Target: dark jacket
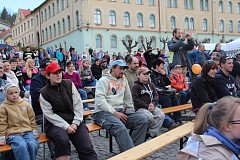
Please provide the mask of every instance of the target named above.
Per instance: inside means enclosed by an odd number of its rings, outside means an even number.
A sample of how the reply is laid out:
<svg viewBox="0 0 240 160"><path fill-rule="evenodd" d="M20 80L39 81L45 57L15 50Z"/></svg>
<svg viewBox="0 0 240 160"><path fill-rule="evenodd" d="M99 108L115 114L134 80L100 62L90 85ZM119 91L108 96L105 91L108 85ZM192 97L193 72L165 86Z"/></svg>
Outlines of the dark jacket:
<svg viewBox="0 0 240 160"><path fill-rule="evenodd" d="M217 100L217 94L215 90L215 85L216 87L215 81L214 79L208 76L199 76L195 79L194 79L191 85L191 101L193 106L193 110L197 111L206 103L216 102Z"/></svg>
<svg viewBox="0 0 240 160"><path fill-rule="evenodd" d="M135 109L137 110L141 108L149 109L148 108L150 103L153 103L155 107L157 105L159 98L155 87L153 83L151 82L146 83L148 84L144 84L139 81L136 81L132 89L132 96L134 104Z"/></svg>
<svg viewBox="0 0 240 160"><path fill-rule="evenodd" d="M157 55L156 55L152 53L152 50L146 50L148 51L144 52L144 55L143 53L146 62L147 64L147 66L150 70L152 68L152 64L153 60L158 59L160 57L160 53L159 51Z"/></svg>
<svg viewBox="0 0 240 160"><path fill-rule="evenodd" d="M184 39L180 39L176 41L172 39L171 41L168 41L168 47L169 51L174 53L173 58L173 65L182 65L183 67L190 66L190 64L188 56L188 51L193 49L194 48L194 44L195 44L193 40L194 39L189 39L187 43L184 42Z"/></svg>
<svg viewBox="0 0 240 160"><path fill-rule="evenodd" d="M195 50L190 53L189 54L189 58L192 64L198 64L202 66L203 66L203 65L209 58L207 54L206 53L202 53L202 52L198 50Z"/></svg>
<svg viewBox="0 0 240 160"><path fill-rule="evenodd" d="M165 73L165 75L161 75L163 74L157 72L153 70L152 70L150 75L151 79L151 80L154 84L156 87L157 88L166 90L168 89L164 86L170 85L171 83L170 79L169 78Z"/></svg>
<svg viewBox="0 0 240 160"><path fill-rule="evenodd" d="M234 66L232 72L230 73L236 80L237 76L240 76L240 61L236 59L234 59L233 64Z"/></svg>
<svg viewBox="0 0 240 160"><path fill-rule="evenodd" d="M215 79L216 83L216 91L219 99L225 96L236 96L236 90L238 89L237 87L235 78L229 74L230 75L225 75L221 69L217 72Z"/></svg>
<svg viewBox="0 0 240 160"><path fill-rule="evenodd" d="M91 67L92 74L98 81L102 76L102 70L100 65L96 65L95 62Z"/></svg>
<svg viewBox="0 0 240 160"><path fill-rule="evenodd" d="M31 102L35 115L43 114L42 113L42 112L39 101L40 91L45 85L46 85L47 81L46 77L40 74L35 76L34 76L31 82L30 87Z"/></svg>

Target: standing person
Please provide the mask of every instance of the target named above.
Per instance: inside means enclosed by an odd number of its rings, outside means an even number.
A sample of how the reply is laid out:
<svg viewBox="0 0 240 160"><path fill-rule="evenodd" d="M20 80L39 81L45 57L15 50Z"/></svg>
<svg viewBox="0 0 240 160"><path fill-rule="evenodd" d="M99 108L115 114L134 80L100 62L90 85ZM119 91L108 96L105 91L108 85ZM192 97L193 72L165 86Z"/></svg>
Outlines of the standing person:
<svg viewBox="0 0 240 160"><path fill-rule="evenodd" d="M239 89L236 83L236 82L235 78L231 75L230 74L230 73L233 69L233 58L231 57L226 56L222 56L220 59L220 65L221 69L217 72L215 79L216 83L216 90L218 98L219 99L225 96L237 96L238 93L237 92Z"/></svg>
<svg viewBox="0 0 240 160"><path fill-rule="evenodd" d="M240 102L239 98L236 98L228 96L217 101L216 104L212 103L208 103L202 106L198 113L196 118L192 136L188 140L186 147L177 153L177 159L180 160L192 159L213 160L235 160L240 159L240 149L239 151L240 146L238 142L240 138L239 134L240 130L239 126L240 112Z"/></svg>
<svg viewBox="0 0 240 160"><path fill-rule="evenodd" d="M173 65L175 65L179 64L184 67L185 73L187 70L186 66L187 67L190 67L190 62L188 56L188 51L192 50L194 47L194 42L191 34L185 32L181 33L181 30L178 28L177 28L173 30L172 34L173 36L171 40L167 43L169 51L174 53L173 58Z"/></svg>
<svg viewBox="0 0 240 160"><path fill-rule="evenodd" d="M136 81L138 80L137 75L137 71L139 67L139 62L137 58L135 57L129 57L127 61L126 62L128 66L128 70L127 68L124 72L124 74L128 82L129 87L132 93L132 88L135 82Z"/></svg>
<svg viewBox="0 0 240 160"><path fill-rule="evenodd" d="M56 52L56 57L58 61L58 63L61 67L61 68L65 67L63 65L63 53L59 50L61 49L57 49Z"/></svg>
<svg viewBox="0 0 240 160"><path fill-rule="evenodd" d="M137 51L136 55L133 56L135 57L139 60L139 64L140 68L143 64L147 63L146 62L144 57L142 48L139 48Z"/></svg>
<svg viewBox="0 0 240 160"><path fill-rule="evenodd" d="M152 68L152 64L153 60L158 59L160 57L160 53L159 51L157 55L156 55L151 52L153 51L152 47L149 47L147 51L143 53L144 57L144 58L146 61L147 66L150 70Z"/></svg>
<svg viewBox="0 0 240 160"><path fill-rule="evenodd" d="M23 60L25 60L25 61L29 58L34 59L35 58L34 55L29 46L28 47L27 45L26 50L23 54Z"/></svg>
<svg viewBox="0 0 240 160"><path fill-rule="evenodd" d="M158 136L160 132L161 127L162 127L165 116L163 112L157 107L159 98L155 87L153 83L149 81L150 79L150 72L151 72L148 68L144 67L140 67L137 71L137 77L138 79L135 83L132 89L132 95L135 109L137 113L142 114L142 115L147 117L148 121L148 130L147 134L149 134L149 136L154 137ZM146 138L148 138L148 135L147 136Z"/></svg>
<svg viewBox="0 0 240 160"><path fill-rule="evenodd" d="M220 57L224 56L227 56L226 52L220 48L222 47L221 43L217 43L215 46L214 50L211 52L214 53L214 52L217 53Z"/></svg>
<svg viewBox="0 0 240 160"><path fill-rule="evenodd" d="M92 57L93 49L90 47L88 51L91 57Z"/></svg>
<svg viewBox="0 0 240 160"><path fill-rule="evenodd" d="M82 101L76 88L73 83L69 80L62 80L62 70L60 66L55 63L50 63L46 68L46 75L48 79L47 84L40 92L40 104L44 115L47 120L45 127L47 137L55 144L55 158L60 160L70 160L71 149L70 140L77 150L79 159L98 160L97 155L94 150L91 140L88 133L86 125L82 122L83 118L83 108Z"/></svg>
<svg viewBox="0 0 240 160"><path fill-rule="evenodd" d="M198 50L196 50L192 51L189 55L189 58L191 62L191 64L198 64L202 66L203 66L204 63L209 59L210 59L206 53L205 52L205 45L202 43L201 42L198 46Z"/></svg>
<svg viewBox="0 0 240 160"><path fill-rule="evenodd" d="M12 148L15 159L20 160L36 160L38 148L39 148L39 143L36 137L37 135L37 129L35 121L35 116L32 108L30 104L22 100L19 96L19 89L17 85L10 83L3 88L6 94L6 99L0 107L0 136L1 142L0 140L0 145L5 145L5 143L10 144Z"/></svg>
<svg viewBox="0 0 240 160"><path fill-rule="evenodd" d="M208 60L203 66L202 72L200 76L196 77L191 84L191 100L193 107L193 112L196 113L197 113L200 108L206 103L213 103L217 101L217 94L215 90L216 84L214 77L215 78L218 69L218 65L212 60Z"/></svg>
<svg viewBox="0 0 240 160"><path fill-rule="evenodd" d="M38 70L39 69L35 68L34 64L34 60L30 58L28 60L27 58L26 66L22 69L23 79L23 84L24 88L28 91L30 90L30 86L31 80L34 76L38 74Z"/></svg>
<svg viewBox="0 0 240 160"><path fill-rule="evenodd" d="M127 79L123 75L124 69L128 66L121 60L117 60L113 62L109 66L110 71L103 74L102 78L98 82L96 87L95 102L95 112L93 116L94 122L100 125L105 129L112 135L115 137L118 146L121 152L125 151L131 148L144 142L148 126L147 118L139 114L135 113L131 93L128 84ZM131 130L129 135L127 128Z"/></svg>
<svg viewBox="0 0 240 160"><path fill-rule="evenodd" d="M91 66L91 70L94 77L98 80L102 77L102 69L100 63L100 59L97 58L97 60L96 58L94 62Z"/></svg>

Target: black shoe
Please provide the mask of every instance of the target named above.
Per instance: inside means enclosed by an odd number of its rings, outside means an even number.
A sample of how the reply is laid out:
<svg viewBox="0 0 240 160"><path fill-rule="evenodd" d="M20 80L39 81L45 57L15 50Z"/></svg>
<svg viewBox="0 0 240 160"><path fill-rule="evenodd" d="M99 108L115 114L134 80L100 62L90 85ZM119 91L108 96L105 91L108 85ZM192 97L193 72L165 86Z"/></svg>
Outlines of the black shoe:
<svg viewBox="0 0 240 160"><path fill-rule="evenodd" d="M148 133L146 133L145 141L149 138L152 136Z"/></svg>

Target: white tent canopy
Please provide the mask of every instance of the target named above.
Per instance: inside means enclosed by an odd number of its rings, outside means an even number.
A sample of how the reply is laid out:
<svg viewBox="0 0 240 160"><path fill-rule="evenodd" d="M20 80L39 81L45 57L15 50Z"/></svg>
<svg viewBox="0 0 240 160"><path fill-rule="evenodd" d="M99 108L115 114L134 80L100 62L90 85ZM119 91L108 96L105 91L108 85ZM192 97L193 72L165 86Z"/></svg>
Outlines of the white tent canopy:
<svg viewBox="0 0 240 160"><path fill-rule="evenodd" d="M240 38L237 39L231 42L226 44L226 47L222 48L223 50L228 51L235 50L239 50L240 48Z"/></svg>

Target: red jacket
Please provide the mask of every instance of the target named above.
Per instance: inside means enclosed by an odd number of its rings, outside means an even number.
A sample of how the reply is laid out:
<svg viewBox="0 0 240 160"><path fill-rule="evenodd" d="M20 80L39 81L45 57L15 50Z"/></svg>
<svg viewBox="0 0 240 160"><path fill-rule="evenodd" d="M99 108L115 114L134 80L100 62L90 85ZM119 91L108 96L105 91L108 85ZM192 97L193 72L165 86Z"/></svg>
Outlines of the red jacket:
<svg viewBox="0 0 240 160"><path fill-rule="evenodd" d="M184 75L182 74L178 75L178 74L173 73L170 75L171 85L171 86L177 90L181 90L186 89L184 78Z"/></svg>

